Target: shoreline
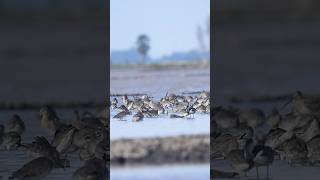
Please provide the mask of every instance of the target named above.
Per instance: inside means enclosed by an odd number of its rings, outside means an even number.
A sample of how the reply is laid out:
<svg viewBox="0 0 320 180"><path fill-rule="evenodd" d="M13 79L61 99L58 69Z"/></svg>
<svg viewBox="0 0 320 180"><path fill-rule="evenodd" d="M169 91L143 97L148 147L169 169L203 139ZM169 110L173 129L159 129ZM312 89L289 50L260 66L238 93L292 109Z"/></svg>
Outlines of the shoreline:
<svg viewBox="0 0 320 180"><path fill-rule="evenodd" d="M111 141L110 162L111 166L116 167L116 166L135 165L142 165L153 164L157 165L174 163L175 164L206 163L210 162L210 134L202 134L200 135L184 135L168 137L161 138L155 137L156 138L123 139L115 140Z"/></svg>

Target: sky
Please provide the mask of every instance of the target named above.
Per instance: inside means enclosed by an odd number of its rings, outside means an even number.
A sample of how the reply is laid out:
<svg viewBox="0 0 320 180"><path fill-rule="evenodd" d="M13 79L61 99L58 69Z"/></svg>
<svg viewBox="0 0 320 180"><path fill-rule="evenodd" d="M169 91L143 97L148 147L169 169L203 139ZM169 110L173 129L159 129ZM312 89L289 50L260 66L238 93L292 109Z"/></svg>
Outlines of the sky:
<svg viewBox="0 0 320 180"><path fill-rule="evenodd" d="M204 27L210 14L210 0L110 0L110 51L119 50L126 50L134 47L138 35L143 34L147 34L150 38L151 48L149 54L151 57L155 58L170 54L174 52L188 51L193 50L199 47L197 39L197 26L202 25L200 26Z"/></svg>

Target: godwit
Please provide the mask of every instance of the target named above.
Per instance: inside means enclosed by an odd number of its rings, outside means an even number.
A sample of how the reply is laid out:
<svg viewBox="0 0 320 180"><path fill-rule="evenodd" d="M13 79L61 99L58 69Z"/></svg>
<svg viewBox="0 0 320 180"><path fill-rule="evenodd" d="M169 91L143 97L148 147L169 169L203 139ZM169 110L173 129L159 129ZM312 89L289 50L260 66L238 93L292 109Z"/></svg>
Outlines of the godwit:
<svg viewBox="0 0 320 180"><path fill-rule="evenodd" d="M238 173L234 172L226 172L214 169L210 169L210 177L213 178L232 178L239 175Z"/></svg>
<svg viewBox="0 0 320 180"><path fill-rule="evenodd" d="M141 121L143 120L144 116L142 112L138 111L133 117L132 121L136 122Z"/></svg>
<svg viewBox="0 0 320 180"><path fill-rule="evenodd" d="M75 171L72 178L74 179L72 180L103 180L107 178L107 171L106 164L106 160L97 158L93 158L85 162L84 166L81 167Z"/></svg>
<svg viewBox="0 0 320 180"><path fill-rule="evenodd" d="M227 154L231 151L235 149L238 149L239 145L237 141L237 138L232 136L233 135L227 134L223 134L214 139L213 141L210 146L211 146L211 152L213 157L219 157L221 156L226 157Z"/></svg>
<svg viewBox="0 0 320 180"><path fill-rule="evenodd" d="M286 159L290 165L297 164L302 164L306 163L308 150L307 149L306 143L302 140L298 138L294 135L290 140L284 142L280 147L282 150L283 148L284 154Z"/></svg>
<svg viewBox="0 0 320 180"><path fill-rule="evenodd" d="M238 123L238 115L234 112L229 110L221 109L213 113L213 119L217 124L219 128L223 128L224 129L237 127Z"/></svg>
<svg viewBox="0 0 320 180"><path fill-rule="evenodd" d="M244 149L236 149L229 152L226 158L230 161L232 167L239 173L243 172L245 177L246 175L247 177L247 171L249 171L253 166L253 162L250 158L246 157L246 153Z"/></svg>
<svg viewBox="0 0 320 180"><path fill-rule="evenodd" d="M65 124L61 123L56 113L51 107L47 106L46 106L40 109L40 118L41 126L47 129L50 134L50 135L54 135L57 130L62 126Z"/></svg>
<svg viewBox="0 0 320 180"><path fill-rule="evenodd" d="M63 165L59 164L62 163L56 159L54 159L51 157L39 157L29 162L22 167L18 170L12 173L11 177L8 178L11 180L25 180L30 179L35 180L39 180L47 176L55 166L57 166L63 168Z"/></svg>
<svg viewBox="0 0 320 180"><path fill-rule="evenodd" d="M273 129L277 129L278 127L279 122L280 122L282 117L281 116L279 112L276 108L274 108L271 113L271 114L267 116L266 121L269 126Z"/></svg>
<svg viewBox="0 0 320 180"><path fill-rule="evenodd" d="M124 117L131 114L130 112L126 111L122 111L120 112L113 117L115 119L123 120Z"/></svg>
<svg viewBox="0 0 320 180"><path fill-rule="evenodd" d="M257 175L257 179L259 179L259 169L257 169L261 166L266 166L267 168L267 178L268 180L270 176L269 173L269 167L271 163L272 165L274 158L274 153L273 149L267 146L262 145L258 145L256 146L255 146L252 152L253 156L253 158L254 166L256 167Z"/></svg>
<svg viewBox="0 0 320 180"><path fill-rule="evenodd" d="M307 145L308 155L307 156L312 165L315 165L320 163L320 136L318 136L314 138L308 142L307 141Z"/></svg>
<svg viewBox="0 0 320 180"><path fill-rule="evenodd" d="M24 123L22 119L16 114L14 114L11 119L10 119L6 125L6 129L5 127L6 132L15 132L19 134L20 136L24 132L26 128Z"/></svg>
<svg viewBox="0 0 320 180"><path fill-rule="evenodd" d="M265 119L265 116L262 110L258 109L248 109L250 110L241 111L240 113L239 120L241 123L245 123L249 126L255 129L258 126L263 123L264 123Z"/></svg>
<svg viewBox="0 0 320 180"><path fill-rule="evenodd" d="M18 133L14 132L7 132L9 133L4 133L2 136L2 144L0 145L0 149L11 150L15 150L20 146L21 142L21 137Z"/></svg>

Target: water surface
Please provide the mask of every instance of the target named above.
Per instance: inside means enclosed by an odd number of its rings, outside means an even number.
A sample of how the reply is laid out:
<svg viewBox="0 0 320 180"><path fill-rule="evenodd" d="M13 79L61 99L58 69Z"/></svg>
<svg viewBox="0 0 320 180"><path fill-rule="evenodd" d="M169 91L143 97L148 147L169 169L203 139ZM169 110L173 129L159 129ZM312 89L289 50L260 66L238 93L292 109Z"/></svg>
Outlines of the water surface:
<svg viewBox="0 0 320 180"><path fill-rule="evenodd" d="M111 173L110 175L112 180L129 180L127 179L134 180L176 180L210 180L210 168L209 164L197 164L195 165L171 165L155 166L129 167L121 168L117 168L111 167Z"/></svg>

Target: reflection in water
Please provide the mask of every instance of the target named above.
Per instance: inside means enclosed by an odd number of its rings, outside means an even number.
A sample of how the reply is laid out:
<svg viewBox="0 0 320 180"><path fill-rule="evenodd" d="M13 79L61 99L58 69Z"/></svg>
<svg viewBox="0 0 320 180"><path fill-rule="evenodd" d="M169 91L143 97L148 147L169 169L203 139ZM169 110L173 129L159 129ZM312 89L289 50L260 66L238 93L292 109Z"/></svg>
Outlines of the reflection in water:
<svg viewBox="0 0 320 180"><path fill-rule="evenodd" d="M210 179L210 164L204 164L198 165L170 165L156 166L134 167L130 166L130 167L121 168L111 167L111 180L126 180L128 179L133 180L164 180L162 179L171 180L206 180Z"/></svg>

